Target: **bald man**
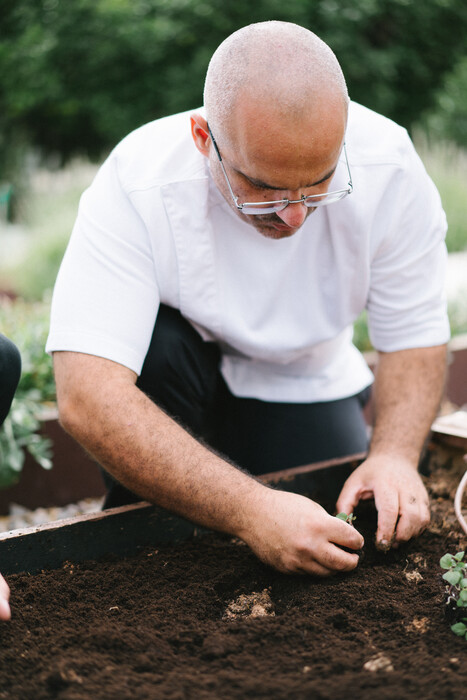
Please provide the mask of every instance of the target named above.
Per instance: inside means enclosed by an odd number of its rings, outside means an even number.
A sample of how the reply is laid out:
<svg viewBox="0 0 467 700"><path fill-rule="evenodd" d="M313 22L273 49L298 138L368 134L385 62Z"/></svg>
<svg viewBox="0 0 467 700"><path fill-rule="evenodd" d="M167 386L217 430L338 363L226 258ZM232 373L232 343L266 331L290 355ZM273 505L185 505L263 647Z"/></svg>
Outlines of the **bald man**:
<svg viewBox="0 0 467 700"><path fill-rule="evenodd" d="M373 497L378 511L377 542L387 548L419 534L429 522L428 498L417 469L420 452L439 403L443 385L448 324L443 294L446 224L439 197L403 128L348 100L345 78L332 51L316 35L292 23L266 22L245 27L227 38L214 54L206 76L204 109L160 119L131 133L110 155L81 201L78 217L56 284L47 350L53 352L60 415L63 426L90 452L109 475L108 507L144 498L200 524L242 538L262 560L284 572L301 572L324 576L356 567L359 550L362 536L310 499L265 487L253 475L367 450L367 433L362 411L373 377L352 342L352 323L366 307L372 340L380 355L374 388L376 420L367 459L351 475L339 468L317 476L316 490L336 499L338 509L350 512L360 500Z"/></svg>

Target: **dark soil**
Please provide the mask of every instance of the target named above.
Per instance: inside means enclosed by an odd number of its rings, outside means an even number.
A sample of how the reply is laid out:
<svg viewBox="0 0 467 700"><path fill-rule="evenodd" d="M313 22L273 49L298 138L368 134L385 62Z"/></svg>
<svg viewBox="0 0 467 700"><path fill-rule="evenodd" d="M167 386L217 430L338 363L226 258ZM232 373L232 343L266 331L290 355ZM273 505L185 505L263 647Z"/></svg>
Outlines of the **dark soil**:
<svg viewBox="0 0 467 700"><path fill-rule="evenodd" d="M434 514L431 528L417 540L387 554L376 551L373 543L375 512L368 504L358 510L356 525L366 537L365 555L355 573L325 580L282 575L261 564L243 544L211 534L177 547L148 551L129 559L67 566L33 576L13 575L7 578L12 590L12 621L0 625L0 698L33 700L120 699L284 698L331 699L417 698L442 700L467 697L467 641L452 634L444 616L443 589L439 559L447 551L454 553L466 544L452 512L452 496L456 483L445 470L429 478Z"/></svg>

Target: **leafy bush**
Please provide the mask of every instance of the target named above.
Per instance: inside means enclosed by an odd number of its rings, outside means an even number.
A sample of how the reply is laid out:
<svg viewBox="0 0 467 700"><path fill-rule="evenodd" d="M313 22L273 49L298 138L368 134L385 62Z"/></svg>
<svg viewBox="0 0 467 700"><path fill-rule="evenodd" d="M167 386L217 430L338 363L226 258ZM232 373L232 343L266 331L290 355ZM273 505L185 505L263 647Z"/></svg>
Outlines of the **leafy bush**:
<svg viewBox="0 0 467 700"><path fill-rule="evenodd" d="M353 98L411 128L422 114L435 106L437 92L464 52L467 6L464 0L426 0L422 4L411 0L360 0L359 4L349 0L289 0L288 4L277 0L239 0L228 4L221 0L76 0L68 4L57 0L3 0L0 30L0 164L6 168L7 152L24 141L64 156L84 152L97 155L116 143L123 135L146 121L201 104L205 71L212 52L225 37L247 23L273 19L291 21L310 28L331 45L342 64ZM443 103L437 115L443 115Z"/></svg>
<svg viewBox="0 0 467 700"><path fill-rule="evenodd" d="M464 53L444 82L442 87L434 94L434 107L427 113L422 121L433 136L442 141L451 141L458 144L467 145L467 94L465 88L467 81L467 57Z"/></svg>
<svg viewBox="0 0 467 700"><path fill-rule="evenodd" d="M41 410L55 401L55 388L51 359L44 351L49 321L49 305L45 303L26 304L23 300L10 303L4 302L0 307L0 328L19 347L22 357L22 374L10 413L0 431L0 488L14 484L19 479L25 458L26 449L42 467L48 469L52 467L52 446L50 440L39 433L41 422Z"/></svg>
<svg viewBox="0 0 467 700"><path fill-rule="evenodd" d="M419 153L427 170L439 191L448 222L448 229L446 241L449 253L467 250L467 150L458 147L452 142L440 141L432 131L428 137L417 130L414 138Z"/></svg>
<svg viewBox="0 0 467 700"><path fill-rule="evenodd" d="M453 555L448 553L443 556L440 561L440 565L442 569L446 570L442 577L446 583L445 592L446 614L448 618L452 622L451 629L456 635L467 639L467 564L464 560L465 551L461 551Z"/></svg>

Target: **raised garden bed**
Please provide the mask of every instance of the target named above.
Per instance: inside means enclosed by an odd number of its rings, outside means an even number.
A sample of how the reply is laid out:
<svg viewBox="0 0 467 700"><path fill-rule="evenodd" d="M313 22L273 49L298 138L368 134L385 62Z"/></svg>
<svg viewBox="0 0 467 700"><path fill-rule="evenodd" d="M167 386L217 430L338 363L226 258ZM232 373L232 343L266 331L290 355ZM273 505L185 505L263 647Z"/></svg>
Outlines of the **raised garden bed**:
<svg viewBox="0 0 467 700"><path fill-rule="evenodd" d="M462 698L467 684L467 641L453 635L444 617L443 588L439 558L446 552L455 553L467 544L453 512L452 497L465 466L460 449L439 447L430 451L428 484L434 520L422 537L384 556L372 546L375 513L370 503L358 509L356 524L366 537L365 556L355 572L325 580L282 575L261 564L242 543L209 533L176 545L166 541L188 536L190 526L153 508L139 505L117 510L107 516L91 516L0 539L0 558L9 568L37 570L43 561L43 572L6 575L12 590L12 621L0 626L0 698L36 699L127 698L330 698ZM293 474L288 485L304 490L307 472ZM97 548L108 553L104 560L82 560Z"/></svg>

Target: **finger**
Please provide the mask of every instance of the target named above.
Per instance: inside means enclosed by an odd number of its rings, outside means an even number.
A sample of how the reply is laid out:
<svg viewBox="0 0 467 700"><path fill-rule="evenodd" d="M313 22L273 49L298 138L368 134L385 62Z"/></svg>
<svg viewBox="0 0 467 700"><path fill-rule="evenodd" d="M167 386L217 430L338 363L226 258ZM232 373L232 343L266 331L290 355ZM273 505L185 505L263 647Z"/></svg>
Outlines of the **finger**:
<svg viewBox="0 0 467 700"><path fill-rule="evenodd" d="M10 594L10 590L6 582L0 574L0 620L6 620L10 619L11 615L10 608L8 602Z"/></svg>
<svg viewBox="0 0 467 700"><path fill-rule="evenodd" d="M324 578L335 574L336 572L324 566L315 560L311 560L308 564L303 565L303 567L300 572L305 574L317 576Z"/></svg>
<svg viewBox="0 0 467 700"><path fill-rule="evenodd" d="M328 570L335 573L345 571L349 571L353 569L358 565L359 557L357 553L349 552L343 549L339 545L335 544L334 540L329 533L329 541L318 550L314 552L314 557L317 562ZM358 537L357 543L363 543L363 538L357 533L355 533ZM353 530L348 524L346 528ZM339 524L345 525L343 522Z"/></svg>
<svg viewBox="0 0 467 700"><path fill-rule="evenodd" d="M4 578L0 575L0 597L4 597L7 601L9 599L10 591L9 587Z"/></svg>
<svg viewBox="0 0 467 700"><path fill-rule="evenodd" d="M344 484L338 499L336 506L338 512L343 512L350 514L355 508L357 506L360 499L360 493L361 485L357 480L353 481L350 477Z"/></svg>
<svg viewBox="0 0 467 700"><path fill-rule="evenodd" d="M359 557L357 553L346 552L338 546L332 544L327 553L326 559L324 560L324 564L330 568L335 572L351 571L359 564Z"/></svg>
<svg viewBox="0 0 467 700"><path fill-rule="evenodd" d="M329 528L329 540L336 545L346 547L350 549L359 550L364 546L364 539L360 532L353 526L343 521L336 518L332 527Z"/></svg>
<svg viewBox="0 0 467 700"><path fill-rule="evenodd" d="M11 616L11 612L10 609L9 604L6 599L2 598L0 598L0 620L9 620Z"/></svg>
<svg viewBox="0 0 467 700"><path fill-rule="evenodd" d="M376 543L383 548L389 547L393 540L395 535L396 524L399 516L399 496L397 491L388 491L383 494L375 493L375 503L378 514L378 523L376 537Z"/></svg>
<svg viewBox="0 0 467 700"><path fill-rule="evenodd" d="M417 496L414 494L401 497L401 513L396 532L396 540L402 542L407 541L413 537L418 536L426 527L429 523L430 519L430 511L428 502L425 496Z"/></svg>

